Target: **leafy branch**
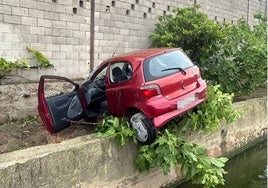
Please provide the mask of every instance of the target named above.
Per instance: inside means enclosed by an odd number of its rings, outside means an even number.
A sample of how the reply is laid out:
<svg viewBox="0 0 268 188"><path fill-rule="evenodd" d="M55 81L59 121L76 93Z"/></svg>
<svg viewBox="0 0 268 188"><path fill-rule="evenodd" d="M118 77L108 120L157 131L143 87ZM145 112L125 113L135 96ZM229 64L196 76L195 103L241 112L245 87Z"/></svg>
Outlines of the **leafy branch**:
<svg viewBox="0 0 268 188"><path fill-rule="evenodd" d="M148 169L156 167L161 167L163 172L165 175L169 173L171 168L176 168L178 164L181 164L181 172L186 176L187 180L191 180L195 184L201 184L205 187L214 187L220 184L224 185L224 180L223 175L227 173L223 168L228 160L227 158L223 157L218 158L208 157L206 153L206 149L190 142L186 142L183 138L178 136L167 129L166 129L161 136L157 138L153 144L149 146L142 146L139 151L138 156L136 159L135 164L140 171L150 170Z"/></svg>
<svg viewBox="0 0 268 188"><path fill-rule="evenodd" d="M136 139L135 139L133 130L131 129L129 124L127 120L123 118L120 118L112 116L106 116L96 127L96 131L98 135L98 136L103 137L111 136L114 137L121 146L124 145L129 138L132 137L134 142L136 143Z"/></svg>

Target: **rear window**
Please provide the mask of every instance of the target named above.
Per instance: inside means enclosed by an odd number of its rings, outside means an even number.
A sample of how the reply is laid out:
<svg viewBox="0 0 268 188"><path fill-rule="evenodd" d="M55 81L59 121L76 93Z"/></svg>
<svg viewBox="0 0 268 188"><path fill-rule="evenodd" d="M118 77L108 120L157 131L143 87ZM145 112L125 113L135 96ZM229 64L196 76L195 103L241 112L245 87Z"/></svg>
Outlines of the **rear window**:
<svg viewBox="0 0 268 188"><path fill-rule="evenodd" d="M144 61L144 73L145 81L150 81L158 79L167 76L177 73L181 70L178 69L186 69L193 66L193 64L191 60L182 52L179 50L175 50L177 51L173 51L161 54L162 55L155 56Z"/></svg>

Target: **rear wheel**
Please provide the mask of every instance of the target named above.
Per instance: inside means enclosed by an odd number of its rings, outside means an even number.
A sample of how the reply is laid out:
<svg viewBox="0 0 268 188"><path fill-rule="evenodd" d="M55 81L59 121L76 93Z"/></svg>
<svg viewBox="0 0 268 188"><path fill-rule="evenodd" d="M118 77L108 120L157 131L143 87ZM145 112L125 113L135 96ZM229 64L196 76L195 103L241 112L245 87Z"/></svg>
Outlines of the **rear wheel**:
<svg viewBox="0 0 268 188"><path fill-rule="evenodd" d="M133 130L135 131L136 137L136 138L141 145L148 145L155 141L156 137L156 133L157 133L156 129L153 125L152 121L145 116L144 114L140 113L136 113L132 115L129 120Z"/></svg>

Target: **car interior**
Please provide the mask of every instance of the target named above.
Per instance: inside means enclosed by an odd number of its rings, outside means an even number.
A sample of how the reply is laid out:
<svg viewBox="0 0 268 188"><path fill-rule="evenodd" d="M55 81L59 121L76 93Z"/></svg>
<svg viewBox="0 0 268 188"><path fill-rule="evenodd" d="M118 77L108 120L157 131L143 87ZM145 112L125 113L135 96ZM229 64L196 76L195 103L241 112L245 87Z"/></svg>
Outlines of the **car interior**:
<svg viewBox="0 0 268 188"><path fill-rule="evenodd" d="M124 81L128 79L126 75L122 73L124 72L120 69L122 68L116 67L112 69L112 78L111 78L113 82L117 83L120 82Z"/></svg>

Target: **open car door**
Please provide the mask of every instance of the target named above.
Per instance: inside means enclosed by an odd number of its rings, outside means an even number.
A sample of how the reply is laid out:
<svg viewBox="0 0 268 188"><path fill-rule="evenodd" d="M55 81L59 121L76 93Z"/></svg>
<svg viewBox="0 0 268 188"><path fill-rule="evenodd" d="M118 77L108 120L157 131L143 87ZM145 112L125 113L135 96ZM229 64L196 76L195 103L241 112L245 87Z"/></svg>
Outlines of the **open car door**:
<svg viewBox="0 0 268 188"><path fill-rule="evenodd" d="M83 111L80 93L79 84L78 84L67 78L58 76L46 75L42 75L39 82L38 95L38 109L39 115L42 121L44 126L49 133L54 133L58 132L63 129L67 128L70 124L70 120L79 120L83 118ZM54 88L49 84L53 81L57 81L58 88Z"/></svg>

